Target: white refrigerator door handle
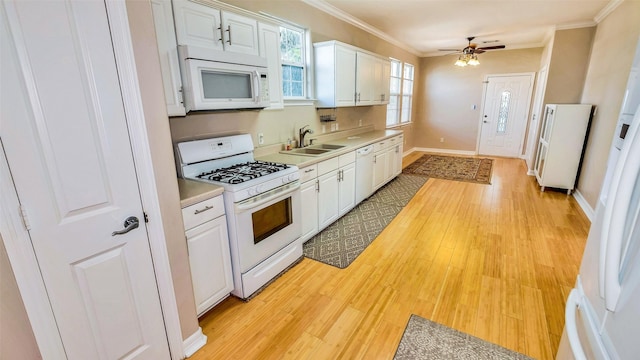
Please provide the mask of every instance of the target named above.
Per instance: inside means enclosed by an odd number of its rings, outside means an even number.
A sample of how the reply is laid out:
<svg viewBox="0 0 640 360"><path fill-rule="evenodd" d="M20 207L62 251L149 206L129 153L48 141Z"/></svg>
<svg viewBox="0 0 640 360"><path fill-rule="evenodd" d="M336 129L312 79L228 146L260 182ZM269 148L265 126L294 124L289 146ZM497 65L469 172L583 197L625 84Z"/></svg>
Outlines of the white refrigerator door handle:
<svg viewBox="0 0 640 360"><path fill-rule="evenodd" d="M623 239L625 230L625 224L629 210L630 203L640 168L640 142L639 130L640 124L640 107L628 132L618 161L615 168L607 201L601 237L600 280L604 282L600 284L601 293L604 288L604 298L607 309L611 311L615 310L621 290L621 286L619 277L620 265L625 259L621 259Z"/></svg>
<svg viewBox="0 0 640 360"><path fill-rule="evenodd" d="M586 356L582 347L578 333L576 318L576 313L580 305L580 295L576 289L572 289L568 297L565 310L565 328L570 347L575 358L575 360L587 360Z"/></svg>

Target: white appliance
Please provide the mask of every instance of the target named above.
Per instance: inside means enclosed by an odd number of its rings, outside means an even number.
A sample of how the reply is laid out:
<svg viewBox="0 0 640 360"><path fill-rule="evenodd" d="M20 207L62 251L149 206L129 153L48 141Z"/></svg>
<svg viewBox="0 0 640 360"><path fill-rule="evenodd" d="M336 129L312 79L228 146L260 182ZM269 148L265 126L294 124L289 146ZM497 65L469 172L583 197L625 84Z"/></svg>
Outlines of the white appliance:
<svg viewBox="0 0 640 360"><path fill-rule="evenodd" d="M356 150L356 198L355 203L358 204L370 195L373 191L373 167L374 145L372 144Z"/></svg>
<svg viewBox="0 0 640 360"><path fill-rule="evenodd" d="M268 68L266 58L253 55L235 53L184 45L179 45L178 49L180 61L186 111L210 110L249 109L260 109L269 106Z"/></svg>
<svg viewBox="0 0 640 360"><path fill-rule="evenodd" d="M185 178L216 184L224 188L223 196L227 218L234 282L234 296L246 299L302 257L302 243L298 240L301 235L301 215L299 172L296 166L258 161L253 158L253 144L249 134L229 136L177 143L177 153L180 164L180 175Z"/></svg>
<svg viewBox="0 0 640 360"><path fill-rule="evenodd" d="M565 313L565 329L557 355L557 359L637 359L640 355L640 286L640 108L637 107L621 147L614 141L609 159L607 173L596 208L596 213L590 231L575 288L570 292Z"/></svg>

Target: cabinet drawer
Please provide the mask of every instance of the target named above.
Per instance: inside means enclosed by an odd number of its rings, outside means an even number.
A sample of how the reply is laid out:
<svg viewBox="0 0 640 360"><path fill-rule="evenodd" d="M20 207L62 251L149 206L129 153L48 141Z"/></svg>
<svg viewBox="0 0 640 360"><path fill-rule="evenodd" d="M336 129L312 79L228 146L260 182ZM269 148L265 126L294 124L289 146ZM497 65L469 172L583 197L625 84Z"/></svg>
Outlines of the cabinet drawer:
<svg viewBox="0 0 640 360"><path fill-rule="evenodd" d="M353 152L347 153L340 156L339 157L339 166L341 167L351 163L355 162L356 155L354 150Z"/></svg>
<svg viewBox="0 0 640 360"><path fill-rule="evenodd" d="M315 164L310 166L309 166L299 169L300 181L302 183L315 178L317 177L318 173L317 165Z"/></svg>
<svg viewBox="0 0 640 360"><path fill-rule="evenodd" d="M384 149L390 146L391 144L392 143L388 140L390 139L386 139L382 141L380 141L374 144L374 152L376 152Z"/></svg>
<svg viewBox="0 0 640 360"><path fill-rule="evenodd" d="M185 229L186 230L190 229L196 226L220 216L225 214L222 194L213 198L195 204L182 209L182 213Z"/></svg>
<svg viewBox="0 0 640 360"><path fill-rule="evenodd" d="M339 165L339 157L334 157L334 158L323 161L317 164L318 170L318 176L322 175L331 171L338 169Z"/></svg>

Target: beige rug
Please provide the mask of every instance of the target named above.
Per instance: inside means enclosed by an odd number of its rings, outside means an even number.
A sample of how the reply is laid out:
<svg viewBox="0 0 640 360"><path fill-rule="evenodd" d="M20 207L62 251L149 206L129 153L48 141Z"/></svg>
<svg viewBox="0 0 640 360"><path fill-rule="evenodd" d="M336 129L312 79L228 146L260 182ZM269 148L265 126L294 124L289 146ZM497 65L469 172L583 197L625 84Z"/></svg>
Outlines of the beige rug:
<svg viewBox="0 0 640 360"><path fill-rule="evenodd" d="M403 174L426 176L426 177L469 182L481 184L490 184L492 172L493 159L485 158L477 158L454 156L436 155L426 154L408 166L403 170Z"/></svg>
<svg viewBox="0 0 640 360"><path fill-rule="evenodd" d="M411 315L402 338L394 356L394 360L442 359L478 360L482 359L491 360L513 359L522 360L534 360L522 354L448 327L428 320L416 315Z"/></svg>

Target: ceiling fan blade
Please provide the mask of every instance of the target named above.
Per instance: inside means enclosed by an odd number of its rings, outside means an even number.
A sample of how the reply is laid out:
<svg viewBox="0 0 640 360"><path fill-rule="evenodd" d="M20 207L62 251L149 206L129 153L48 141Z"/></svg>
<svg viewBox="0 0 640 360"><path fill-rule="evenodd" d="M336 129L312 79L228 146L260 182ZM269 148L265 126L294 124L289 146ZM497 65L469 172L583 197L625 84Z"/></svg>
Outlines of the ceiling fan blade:
<svg viewBox="0 0 640 360"><path fill-rule="evenodd" d="M493 46L477 48L476 50L482 50L484 51L489 50L500 49L504 49L505 47L505 45L496 45L498 46Z"/></svg>
<svg viewBox="0 0 640 360"><path fill-rule="evenodd" d="M438 51L461 51L463 50L457 49L438 49Z"/></svg>
<svg viewBox="0 0 640 360"><path fill-rule="evenodd" d="M484 50L480 49L475 49L473 53L476 54L481 54L485 52Z"/></svg>

